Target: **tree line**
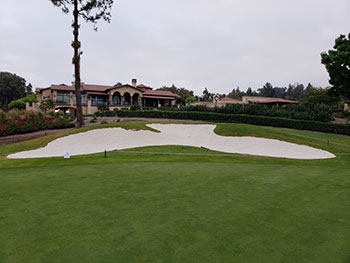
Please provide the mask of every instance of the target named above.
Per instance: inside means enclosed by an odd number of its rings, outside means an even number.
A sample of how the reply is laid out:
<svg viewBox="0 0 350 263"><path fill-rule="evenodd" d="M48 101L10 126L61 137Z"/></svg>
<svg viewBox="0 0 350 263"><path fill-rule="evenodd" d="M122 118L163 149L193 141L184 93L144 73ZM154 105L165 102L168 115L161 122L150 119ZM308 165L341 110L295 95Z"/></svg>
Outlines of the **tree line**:
<svg viewBox="0 0 350 263"><path fill-rule="evenodd" d="M271 83L267 82L262 88L255 90L249 87L246 91L240 90L239 87L231 89L233 90L227 94L218 94L220 98L227 97L240 100L244 96L251 96L266 97L279 98L293 100L310 103L323 103L331 106L338 105L341 101L341 97L331 93L330 88L326 88L316 87L309 83L306 87L302 84L298 83L293 84L289 84L288 87L274 87ZM178 102L183 105L192 102L200 100L201 101L212 101L217 94L209 92L209 91L206 87L200 96L195 96L193 91L185 88L178 88L174 85L169 87L163 86L157 90L167 90L179 95L181 98L178 99Z"/></svg>

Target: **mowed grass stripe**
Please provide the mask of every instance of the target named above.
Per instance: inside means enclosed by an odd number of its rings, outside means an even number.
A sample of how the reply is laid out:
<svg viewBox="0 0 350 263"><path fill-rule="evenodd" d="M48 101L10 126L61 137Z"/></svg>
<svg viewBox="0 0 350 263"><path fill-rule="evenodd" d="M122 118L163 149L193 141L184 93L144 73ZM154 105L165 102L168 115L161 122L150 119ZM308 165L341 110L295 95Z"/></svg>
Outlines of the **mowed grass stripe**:
<svg viewBox="0 0 350 263"><path fill-rule="evenodd" d="M9 169L6 178L2 178L1 191L1 244L4 258L11 262L48 262L169 262L341 262L346 259L350 237L349 187L350 179L345 174L348 169L289 166L267 165L180 163L130 163L126 164L103 164L84 166L61 167L60 169L36 168Z"/></svg>

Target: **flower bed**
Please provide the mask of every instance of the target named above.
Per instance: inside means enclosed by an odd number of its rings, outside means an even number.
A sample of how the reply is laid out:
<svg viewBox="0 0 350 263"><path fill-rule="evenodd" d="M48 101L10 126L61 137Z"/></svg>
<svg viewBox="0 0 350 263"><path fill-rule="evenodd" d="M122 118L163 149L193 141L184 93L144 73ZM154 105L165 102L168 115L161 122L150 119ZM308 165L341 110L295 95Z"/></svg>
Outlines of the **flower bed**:
<svg viewBox="0 0 350 263"><path fill-rule="evenodd" d="M74 127L74 124L68 119L62 116L54 115L46 115L39 113L35 114L31 113L29 114L11 116L3 114L0 118L0 136L4 136L34 132L36 131L50 129L61 129L65 128Z"/></svg>

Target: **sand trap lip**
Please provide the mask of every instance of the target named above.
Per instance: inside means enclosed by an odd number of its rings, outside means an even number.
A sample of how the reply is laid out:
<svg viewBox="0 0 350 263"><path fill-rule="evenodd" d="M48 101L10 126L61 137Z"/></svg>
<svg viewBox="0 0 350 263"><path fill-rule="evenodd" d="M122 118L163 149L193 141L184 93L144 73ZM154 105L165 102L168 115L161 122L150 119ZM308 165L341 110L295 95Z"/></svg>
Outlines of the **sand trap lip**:
<svg viewBox="0 0 350 263"><path fill-rule="evenodd" d="M8 158L30 158L53 157L63 156L64 152L67 151L72 155L90 154L99 152L125 149L138 147L149 146L178 145L201 147L205 147L212 150L230 153L235 153L262 156L301 159L324 159L337 157L335 155L326 151L303 145L300 145L278 140L253 137L238 137L220 136L214 133L215 125L166 124L149 124L148 126L160 131L160 133L144 130L137 131L120 128L109 128L93 130L60 138L51 142L45 147L34 150L21 152L9 155Z"/></svg>

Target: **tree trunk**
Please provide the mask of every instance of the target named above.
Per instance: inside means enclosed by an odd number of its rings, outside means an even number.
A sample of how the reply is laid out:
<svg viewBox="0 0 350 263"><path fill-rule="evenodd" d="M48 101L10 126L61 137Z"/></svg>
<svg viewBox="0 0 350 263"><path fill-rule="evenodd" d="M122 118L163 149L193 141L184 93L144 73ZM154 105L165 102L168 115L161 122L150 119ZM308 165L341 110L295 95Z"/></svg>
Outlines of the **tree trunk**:
<svg viewBox="0 0 350 263"><path fill-rule="evenodd" d="M76 104L76 108L77 126L79 127L83 127L84 125L84 121L82 112L81 93L80 86L81 88L80 71L80 50L79 50L81 45L78 38L79 34L79 28L78 19L79 15L78 6L78 0L74 0L74 12L73 10L74 21L72 25L73 29L74 40L72 44L72 46L74 49L74 55L73 60L75 76L75 84Z"/></svg>

